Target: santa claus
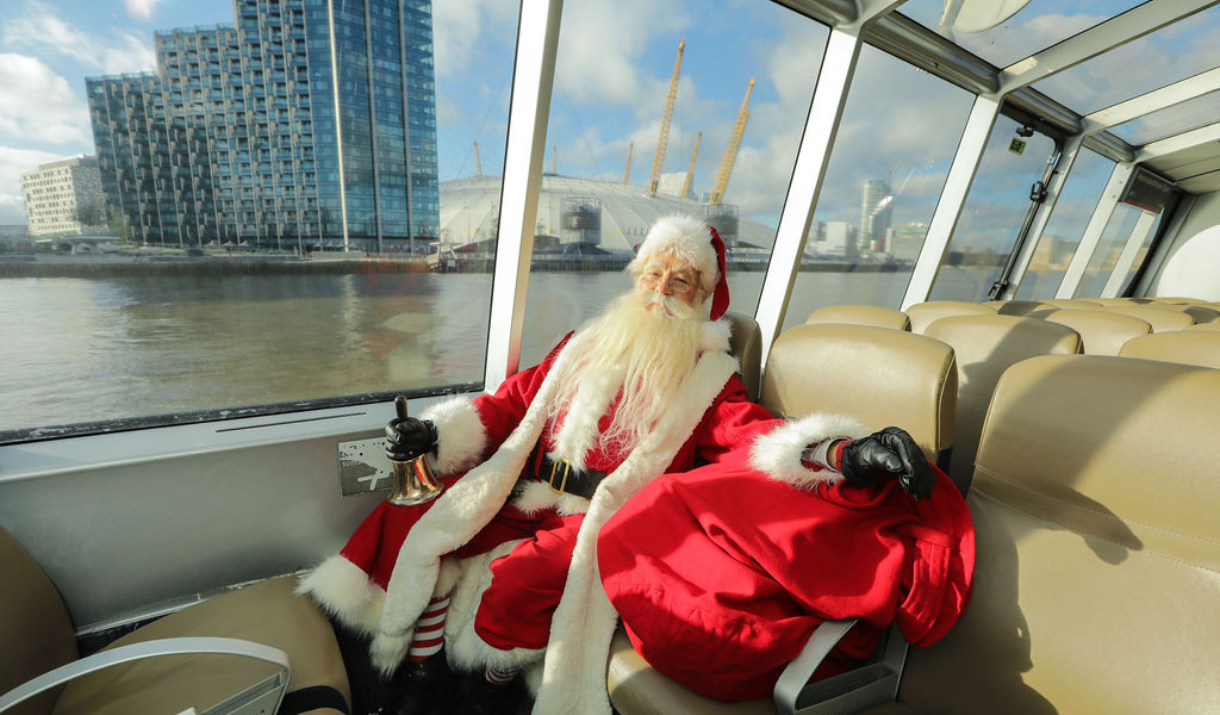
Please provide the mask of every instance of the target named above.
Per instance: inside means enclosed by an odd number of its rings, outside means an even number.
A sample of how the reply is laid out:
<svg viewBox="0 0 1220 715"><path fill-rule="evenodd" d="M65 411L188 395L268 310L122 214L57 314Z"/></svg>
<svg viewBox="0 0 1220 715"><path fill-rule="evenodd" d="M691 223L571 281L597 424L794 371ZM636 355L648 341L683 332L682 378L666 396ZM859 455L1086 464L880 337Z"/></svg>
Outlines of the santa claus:
<svg viewBox="0 0 1220 715"><path fill-rule="evenodd" d="M421 506L401 507L383 503L361 525L344 548L303 579L300 588L330 613L340 632L362 634L377 673L397 686L392 703L365 703L362 708L401 712L512 712L524 669L531 674L535 713L609 715L604 672L617 614L602 589L597 566L597 533L612 514L646 484L665 473L686 472L700 465L745 463L755 438L785 424L776 460L782 470L787 459L807 470L827 469L827 448L835 438L859 437L835 419L786 424L748 400L729 346L724 244L715 230L687 216L658 220L627 268L635 287L558 346L539 366L512 375L495 393L447 401L414 418L393 420L387 428L389 455L396 460L425 454L447 488L439 499ZM934 481L914 441L905 437L860 439L851 453L856 473L872 480L896 480L907 491L923 496ZM459 688L450 687L450 668L472 674Z"/></svg>

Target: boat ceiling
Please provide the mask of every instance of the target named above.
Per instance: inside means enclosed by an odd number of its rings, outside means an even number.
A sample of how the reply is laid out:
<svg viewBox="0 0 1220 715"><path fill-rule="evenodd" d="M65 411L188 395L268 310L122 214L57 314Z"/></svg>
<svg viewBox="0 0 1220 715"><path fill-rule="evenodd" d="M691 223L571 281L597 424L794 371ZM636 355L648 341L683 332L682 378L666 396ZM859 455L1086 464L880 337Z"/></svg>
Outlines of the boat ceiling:
<svg viewBox="0 0 1220 715"><path fill-rule="evenodd" d="M896 5L867 31L865 39L933 73L981 94L1003 97L1010 106L1040 119L1041 129L1062 136L1085 134L1087 146L1118 161L1136 161L1194 195L1220 190L1220 0L1076 0L907 0L861 0L861 5ZM828 21L846 23L854 19L854 7L840 0L780 0Z"/></svg>

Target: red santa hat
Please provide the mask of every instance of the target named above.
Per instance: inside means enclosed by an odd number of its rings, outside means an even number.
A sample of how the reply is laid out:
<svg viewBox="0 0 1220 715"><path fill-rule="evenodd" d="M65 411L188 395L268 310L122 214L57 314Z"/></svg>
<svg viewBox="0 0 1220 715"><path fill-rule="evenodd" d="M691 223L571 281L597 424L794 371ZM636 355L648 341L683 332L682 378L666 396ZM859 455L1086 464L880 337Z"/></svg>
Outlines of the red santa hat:
<svg viewBox="0 0 1220 715"><path fill-rule="evenodd" d="M710 320L718 320L730 305L725 266L725 245L715 228L689 216L678 215L662 218L655 222L637 251L637 255L627 267L637 277L642 274L649 260L661 254L670 254L689 264L700 273L701 287L705 293L711 296Z"/></svg>

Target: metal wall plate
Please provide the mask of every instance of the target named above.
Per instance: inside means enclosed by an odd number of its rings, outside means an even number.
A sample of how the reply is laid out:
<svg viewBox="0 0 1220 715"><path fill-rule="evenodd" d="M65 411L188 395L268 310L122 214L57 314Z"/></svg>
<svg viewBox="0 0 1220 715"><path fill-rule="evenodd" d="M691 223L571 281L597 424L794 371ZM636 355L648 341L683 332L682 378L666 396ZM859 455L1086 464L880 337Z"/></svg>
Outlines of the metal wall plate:
<svg viewBox="0 0 1220 715"><path fill-rule="evenodd" d="M390 462L384 452L385 444L384 436L366 439L338 443L339 477L342 496L353 496L379 491L388 491L392 485L393 480Z"/></svg>

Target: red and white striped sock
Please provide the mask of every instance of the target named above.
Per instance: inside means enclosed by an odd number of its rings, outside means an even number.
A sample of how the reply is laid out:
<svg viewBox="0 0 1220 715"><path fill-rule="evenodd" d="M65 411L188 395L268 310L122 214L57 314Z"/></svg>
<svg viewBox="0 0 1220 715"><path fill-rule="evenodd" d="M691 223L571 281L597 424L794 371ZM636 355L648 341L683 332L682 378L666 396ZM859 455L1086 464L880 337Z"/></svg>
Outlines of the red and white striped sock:
<svg viewBox="0 0 1220 715"><path fill-rule="evenodd" d="M433 598L415 625L413 639L408 652L409 657L414 661L422 661L442 650L444 638L443 633L450 599L447 595Z"/></svg>
<svg viewBox="0 0 1220 715"><path fill-rule="evenodd" d="M488 666L485 672L485 679L492 684L501 685L508 683L520 672L521 666L500 667Z"/></svg>

